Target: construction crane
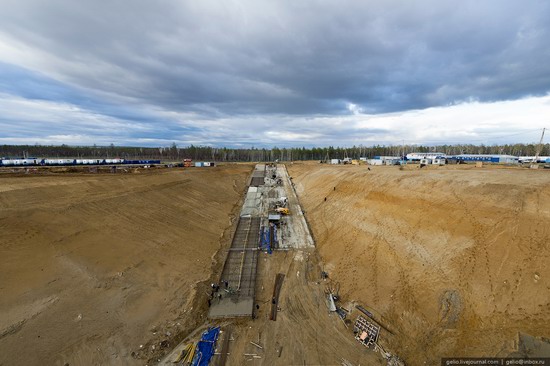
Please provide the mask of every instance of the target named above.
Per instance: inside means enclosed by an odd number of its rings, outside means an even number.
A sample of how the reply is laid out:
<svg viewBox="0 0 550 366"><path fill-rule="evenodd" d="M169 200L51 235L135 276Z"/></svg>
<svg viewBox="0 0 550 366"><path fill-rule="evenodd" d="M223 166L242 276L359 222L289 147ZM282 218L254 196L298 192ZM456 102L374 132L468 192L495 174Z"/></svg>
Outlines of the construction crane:
<svg viewBox="0 0 550 366"><path fill-rule="evenodd" d="M545 132L545 128L543 128L541 137L535 153L535 158L534 156L533 164L529 167L533 169L539 168L538 167L538 163L537 163L539 155L540 155L542 147L543 140Z"/></svg>

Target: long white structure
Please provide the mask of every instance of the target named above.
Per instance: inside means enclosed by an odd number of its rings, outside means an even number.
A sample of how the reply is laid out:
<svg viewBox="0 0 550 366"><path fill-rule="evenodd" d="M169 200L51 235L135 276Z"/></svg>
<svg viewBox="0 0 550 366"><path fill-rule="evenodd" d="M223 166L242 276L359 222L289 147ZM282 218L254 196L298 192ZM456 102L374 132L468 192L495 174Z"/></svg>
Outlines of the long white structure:
<svg viewBox="0 0 550 366"><path fill-rule="evenodd" d="M415 153L410 153L406 155L406 159L412 161L419 161L423 159L444 159L448 156L444 153L438 152L423 153L417 152L413 152Z"/></svg>

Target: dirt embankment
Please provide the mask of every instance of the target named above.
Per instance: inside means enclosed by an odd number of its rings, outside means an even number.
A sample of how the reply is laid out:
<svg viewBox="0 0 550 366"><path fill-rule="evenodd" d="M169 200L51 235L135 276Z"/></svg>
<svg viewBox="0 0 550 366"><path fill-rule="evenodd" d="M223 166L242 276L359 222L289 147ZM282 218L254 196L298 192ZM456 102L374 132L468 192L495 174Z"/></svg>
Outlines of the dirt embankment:
<svg viewBox="0 0 550 366"><path fill-rule="evenodd" d="M541 337L550 337L550 207L550 174L545 171L532 171L525 169L507 169L442 167L438 169L410 169L402 171L395 167L372 167L370 172L365 166L322 166L318 164L294 164L290 170L322 257L332 278L340 282L342 298L364 303L393 330L396 335L387 337L391 349L412 365L438 364L441 356L507 356L514 349L518 331Z"/></svg>
<svg viewBox="0 0 550 366"><path fill-rule="evenodd" d="M182 330L192 306L196 283L209 278L224 232L228 234L232 216L242 195L251 166L232 165L209 169L190 169L123 175L85 175L73 174L60 176L2 177L0 183L0 365L28 365L144 364L144 359L136 360L131 352L141 353L145 360L149 351L141 348L151 346L153 340L169 339Z"/></svg>

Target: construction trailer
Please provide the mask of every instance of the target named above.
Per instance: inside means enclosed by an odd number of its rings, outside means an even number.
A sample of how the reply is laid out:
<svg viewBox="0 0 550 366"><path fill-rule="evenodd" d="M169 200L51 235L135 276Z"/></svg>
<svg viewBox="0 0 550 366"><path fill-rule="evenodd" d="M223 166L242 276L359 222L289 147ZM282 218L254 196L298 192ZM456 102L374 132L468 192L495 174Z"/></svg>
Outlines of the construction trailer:
<svg viewBox="0 0 550 366"><path fill-rule="evenodd" d="M333 165L341 164L341 160L339 159L331 159L330 162L330 164L335 164Z"/></svg>
<svg viewBox="0 0 550 366"><path fill-rule="evenodd" d="M379 159L368 159L367 162L368 165L380 165L380 166L384 164L384 161Z"/></svg>
<svg viewBox="0 0 550 366"><path fill-rule="evenodd" d="M365 160L368 165L398 165L401 159L400 157L392 156L375 156L374 158Z"/></svg>
<svg viewBox="0 0 550 366"><path fill-rule="evenodd" d="M195 167L214 167L215 165L215 163L213 162L195 162Z"/></svg>
<svg viewBox="0 0 550 366"><path fill-rule="evenodd" d="M399 158L387 158L389 159L384 159L384 165L399 165L401 159Z"/></svg>

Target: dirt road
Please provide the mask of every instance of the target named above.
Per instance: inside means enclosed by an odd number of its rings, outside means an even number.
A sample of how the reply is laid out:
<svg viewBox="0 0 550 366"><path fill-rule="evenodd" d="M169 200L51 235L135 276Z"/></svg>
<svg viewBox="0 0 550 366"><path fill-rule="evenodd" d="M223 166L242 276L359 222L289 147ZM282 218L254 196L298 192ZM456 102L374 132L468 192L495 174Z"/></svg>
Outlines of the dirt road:
<svg viewBox="0 0 550 366"><path fill-rule="evenodd" d="M373 167L368 172L365 166L329 166L296 163L289 169L327 271L340 285L342 298L361 302L393 330L396 336L389 339L389 347L411 365L438 364L440 356L506 356L514 350L519 331L542 338L550 336L550 199L550 174L546 171L531 171L527 169L513 169L462 167L442 167L438 169L417 169L410 167L403 171L395 167Z"/></svg>
<svg viewBox="0 0 550 366"><path fill-rule="evenodd" d="M185 315L193 311L196 282L207 280L220 265L215 256L221 244L228 242L232 215L238 214L238 206L252 165L229 165L210 169L143 171L137 174L71 174L19 177L1 176L0 185L0 365L81 365L104 364L115 365L144 364L153 346L193 327L202 320Z"/></svg>

